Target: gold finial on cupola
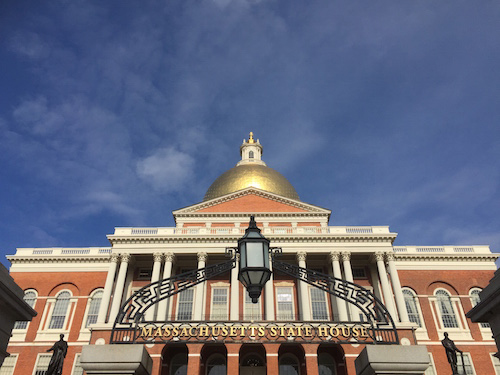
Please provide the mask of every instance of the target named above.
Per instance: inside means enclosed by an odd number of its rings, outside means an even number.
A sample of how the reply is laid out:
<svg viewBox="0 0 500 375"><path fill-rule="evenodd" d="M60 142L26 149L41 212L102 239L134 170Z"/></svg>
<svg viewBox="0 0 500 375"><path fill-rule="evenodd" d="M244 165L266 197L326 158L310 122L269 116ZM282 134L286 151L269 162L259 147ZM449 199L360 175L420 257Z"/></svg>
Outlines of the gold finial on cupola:
<svg viewBox="0 0 500 375"><path fill-rule="evenodd" d="M254 143L253 134L253 132L250 132L249 135L249 139L248 143Z"/></svg>

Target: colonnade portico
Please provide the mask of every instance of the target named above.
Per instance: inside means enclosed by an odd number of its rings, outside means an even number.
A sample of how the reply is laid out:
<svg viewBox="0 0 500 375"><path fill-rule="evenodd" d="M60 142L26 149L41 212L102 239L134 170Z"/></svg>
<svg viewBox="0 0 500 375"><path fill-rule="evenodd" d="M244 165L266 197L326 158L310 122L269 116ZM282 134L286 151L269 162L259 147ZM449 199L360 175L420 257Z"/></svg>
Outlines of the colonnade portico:
<svg viewBox="0 0 500 375"><path fill-rule="evenodd" d="M404 323L409 322L401 286L395 264L394 254L390 252L375 252L372 256L376 266L375 274L378 280L372 280L374 284L380 282L381 290L380 296L394 320ZM110 262L97 322L101 324L114 322L124 297L125 286L132 254L127 253L119 254L110 254ZM331 265L331 272L335 278L343 279L349 282L354 282L351 259L352 253L348 251L332 251L328 254ZM157 252L152 253L153 262L150 281L154 282L171 277L174 263L176 256L170 252ZM238 280L238 266L230 272L229 309L229 320L234 321L241 320L240 301L240 284ZM300 320L308 321L312 320L309 296L309 286L303 281L298 281L297 295ZM338 297L331 297L340 321L354 321L359 320L359 310ZM273 276L266 285L263 293L264 311L264 320L272 321L276 319L275 306L275 295L273 285ZM207 282L196 285L195 297L193 307L193 319L199 321L204 320L204 306L206 306ZM172 307L166 298L146 312L146 320L167 320ZM198 269L206 267L208 257L206 252L201 251L192 254L197 260ZM298 251L295 256L299 267L307 268L307 262L308 254L304 251ZM386 261L388 266L390 278L387 276Z"/></svg>

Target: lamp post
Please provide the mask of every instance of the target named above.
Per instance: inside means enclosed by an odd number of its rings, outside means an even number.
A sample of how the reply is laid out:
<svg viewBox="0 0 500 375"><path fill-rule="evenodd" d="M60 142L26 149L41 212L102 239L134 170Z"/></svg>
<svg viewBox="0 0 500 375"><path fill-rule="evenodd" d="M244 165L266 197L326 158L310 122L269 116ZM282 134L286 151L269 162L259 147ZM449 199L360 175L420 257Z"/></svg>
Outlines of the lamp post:
<svg viewBox="0 0 500 375"><path fill-rule="evenodd" d="M240 255L240 261L238 279L246 288L253 303L257 303L265 283L270 279L271 273L269 266L269 247L270 241L263 236L260 229L257 227L253 214L250 219L249 227L245 231L244 236L238 240L238 251Z"/></svg>

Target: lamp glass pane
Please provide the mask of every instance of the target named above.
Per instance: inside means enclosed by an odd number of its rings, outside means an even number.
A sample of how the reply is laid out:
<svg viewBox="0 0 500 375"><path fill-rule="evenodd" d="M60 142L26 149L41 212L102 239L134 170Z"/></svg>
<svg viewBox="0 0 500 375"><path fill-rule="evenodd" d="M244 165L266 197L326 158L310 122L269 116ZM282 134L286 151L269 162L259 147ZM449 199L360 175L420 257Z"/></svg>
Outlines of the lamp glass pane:
<svg viewBox="0 0 500 375"><path fill-rule="evenodd" d="M241 242L239 246L240 256L240 269L242 268L246 268L247 266L247 262L246 258L247 258L246 244L245 242Z"/></svg>
<svg viewBox="0 0 500 375"><path fill-rule="evenodd" d="M247 251L247 263L246 267L262 267L264 266L263 245L261 242L248 242L246 243Z"/></svg>
<svg viewBox="0 0 500 375"><path fill-rule="evenodd" d="M263 271L259 270L260 271L248 271L248 273L251 285L252 284L260 284L262 281L263 275Z"/></svg>

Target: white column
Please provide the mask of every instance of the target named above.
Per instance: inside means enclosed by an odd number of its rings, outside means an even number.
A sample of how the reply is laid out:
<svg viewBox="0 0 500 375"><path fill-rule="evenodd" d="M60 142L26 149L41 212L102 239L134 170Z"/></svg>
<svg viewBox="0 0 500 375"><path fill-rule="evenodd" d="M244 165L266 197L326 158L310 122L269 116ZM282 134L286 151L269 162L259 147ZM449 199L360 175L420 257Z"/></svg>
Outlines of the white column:
<svg viewBox="0 0 500 375"><path fill-rule="evenodd" d="M165 260L164 270L163 275L163 279L167 279L171 277L172 268L173 262L175 258L174 254L169 252L164 254ZM168 306L169 302L169 298L162 300L159 303L157 316L158 320L170 320L167 317Z"/></svg>
<svg viewBox="0 0 500 375"><path fill-rule="evenodd" d="M394 320L396 317L396 313L393 299L387 276L386 270L384 262L384 252L376 252L374 255L376 262L378 270L379 278L381 283L384 302L386 307Z"/></svg>
<svg viewBox="0 0 500 375"><path fill-rule="evenodd" d="M344 273L346 281L353 283L354 281L352 272L352 268L350 260L351 256L351 252L342 252L342 256ZM359 309L354 305L349 303L350 319L352 321L359 321Z"/></svg>
<svg viewBox="0 0 500 375"><path fill-rule="evenodd" d="M407 312L401 285L400 282L394 259L394 253L387 253L386 255L388 263L391 281L395 297L397 308L401 322L409 322L408 312Z"/></svg>
<svg viewBox="0 0 500 375"><path fill-rule="evenodd" d="M162 253L157 252L153 254L153 260L154 260L152 272L151 283L153 283L159 281L160 277L161 264L162 262L163 257ZM155 318L155 311L157 307L156 303L155 305L149 308L145 313L147 322L148 321L153 321Z"/></svg>
<svg viewBox="0 0 500 375"><path fill-rule="evenodd" d="M340 254L339 252L330 252L330 258L332 263L333 275L336 279L342 279L342 277L339 260ZM337 307L340 321L344 322L349 320L346 305L346 301L338 297L335 297L335 303Z"/></svg>
<svg viewBox="0 0 500 375"><path fill-rule="evenodd" d="M239 312L239 287L240 283L238 279L239 263L239 254L235 254L236 260L236 267L231 270L231 284L230 291L231 295L230 312L230 320L235 321L240 321Z"/></svg>
<svg viewBox="0 0 500 375"><path fill-rule="evenodd" d="M108 311L109 306L117 267L118 259L118 254L110 254L110 265L108 271L103 294L99 310L98 316L97 323L104 324L106 320L106 316Z"/></svg>
<svg viewBox="0 0 500 375"><path fill-rule="evenodd" d="M308 287L306 283L298 279L299 288L300 306L300 313L303 321L311 321L311 313L309 305L309 298ZM299 267L306 268L306 252L302 251L297 253L296 257L297 257Z"/></svg>
<svg viewBox="0 0 500 375"><path fill-rule="evenodd" d="M273 274L271 273L271 276L269 280L265 285L265 319L269 321L275 321L274 296ZM269 255L269 267L271 271L272 272L272 259L270 253Z"/></svg>
<svg viewBox="0 0 500 375"><path fill-rule="evenodd" d="M112 305L108 322L114 322L116 318L121 305L123 294L127 273L128 265L131 258L131 254L121 254L121 261L120 265L114 293L113 298Z"/></svg>
<svg viewBox="0 0 500 375"><path fill-rule="evenodd" d="M194 309L194 320L199 321L203 320L203 311L204 291L206 286L206 282L202 282L196 286L195 304ZM199 252L197 255L198 261L198 269L204 268L206 265L207 253L203 252Z"/></svg>

